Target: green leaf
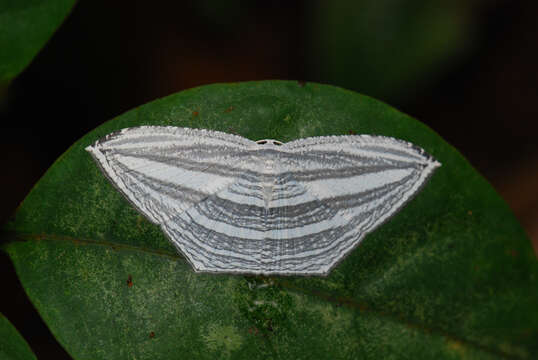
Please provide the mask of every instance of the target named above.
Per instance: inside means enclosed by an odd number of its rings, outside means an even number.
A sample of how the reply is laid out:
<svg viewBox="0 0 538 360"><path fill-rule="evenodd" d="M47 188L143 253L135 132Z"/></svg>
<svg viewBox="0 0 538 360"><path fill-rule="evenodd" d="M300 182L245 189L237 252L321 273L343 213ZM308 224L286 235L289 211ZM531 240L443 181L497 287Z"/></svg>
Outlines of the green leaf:
<svg viewBox="0 0 538 360"><path fill-rule="evenodd" d="M0 359L5 360L28 360L37 359L26 342L4 315L0 313Z"/></svg>
<svg viewBox="0 0 538 360"><path fill-rule="evenodd" d="M45 44L69 13L77 0L0 0L0 88L5 86L26 67L38 52Z"/></svg>
<svg viewBox="0 0 538 360"><path fill-rule="evenodd" d="M531 359L538 351L538 265L530 244L510 210L491 187L456 150L423 124L374 99L331 86L278 81L208 85L179 93L136 108L98 127L73 145L50 169L30 193L7 228L15 240L5 246L27 294L57 339L75 359L144 359L182 356L191 359L300 359L421 358ZM424 148L443 164L418 196L395 217L366 238L328 277L261 277L194 273L187 261L177 253L158 228L143 219L105 178L84 148L113 130L145 124L207 128L236 133L251 139L273 138L285 141L308 136L357 133L380 134L407 140Z"/></svg>

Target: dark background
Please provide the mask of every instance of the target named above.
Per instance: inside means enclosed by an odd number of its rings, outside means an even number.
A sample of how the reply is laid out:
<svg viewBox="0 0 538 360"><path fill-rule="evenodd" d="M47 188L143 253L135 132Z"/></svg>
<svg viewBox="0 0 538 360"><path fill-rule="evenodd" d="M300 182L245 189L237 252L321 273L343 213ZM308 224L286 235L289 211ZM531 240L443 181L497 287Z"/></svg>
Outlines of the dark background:
<svg viewBox="0 0 538 360"><path fill-rule="evenodd" d="M0 178L0 223L4 223L51 164L73 143L94 127L136 106L184 89L208 83L272 79L293 79L326 83L351 89L383 100L427 124L458 149L487 178L510 205L538 250L538 20L538 3L534 1L496 0L479 0L287 1L202 0L169 2L151 1L110 2L93 0L80 2L57 32L25 71L11 84L7 96L0 104L1 153L2 171ZM0 310L14 323L40 359L70 358L56 342L28 300L5 254L0 254L0 267L5 289Z"/></svg>

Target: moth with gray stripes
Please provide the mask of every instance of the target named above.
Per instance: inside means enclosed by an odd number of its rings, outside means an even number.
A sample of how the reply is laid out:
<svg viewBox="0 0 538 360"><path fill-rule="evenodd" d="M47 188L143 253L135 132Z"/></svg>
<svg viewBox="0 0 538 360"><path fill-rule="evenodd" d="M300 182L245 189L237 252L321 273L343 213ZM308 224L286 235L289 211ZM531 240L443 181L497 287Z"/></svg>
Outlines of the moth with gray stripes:
<svg viewBox="0 0 538 360"><path fill-rule="evenodd" d="M105 175L136 209L152 222L158 224L173 244L188 260L196 271L204 272L285 275L327 275L333 267L356 247L365 236L396 213L417 193L440 164L422 149L408 142L388 137L364 135L313 137L283 143L271 139L252 141L236 135L201 129L154 126L142 126L120 130L108 135L87 148Z"/></svg>

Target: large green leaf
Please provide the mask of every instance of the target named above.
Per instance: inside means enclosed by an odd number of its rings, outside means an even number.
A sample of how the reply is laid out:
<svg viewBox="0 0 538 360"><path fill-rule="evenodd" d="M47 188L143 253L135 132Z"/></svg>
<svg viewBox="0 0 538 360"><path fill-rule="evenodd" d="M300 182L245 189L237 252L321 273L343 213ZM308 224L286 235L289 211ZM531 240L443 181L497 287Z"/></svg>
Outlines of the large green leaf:
<svg viewBox="0 0 538 360"><path fill-rule="evenodd" d="M0 88L4 86L24 69L52 35L70 11L76 0L0 0Z"/></svg>
<svg viewBox="0 0 538 360"><path fill-rule="evenodd" d="M504 202L459 153L423 124L371 98L330 86L277 81L211 85L185 91L136 108L100 126L72 146L35 186L6 228L15 239L6 247L26 292L57 339L75 359L225 358L244 359L459 358L533 358L538 352L538 266L528 239ZM187 261L175 251L160 230L138 214L104 177L84 148L111 131L144 124L208 128L239 134L251 139L274 138L285 141L308 136L356 133L380 134L408 140L426 149L443 164L420 194L401 212L371 235L326 277L261 277L194 273Z"/></svg>
<svg viewBox="0 0 538 360"><path fill-rule="evenodd" d="M26 342L4 315L0 313L0 359L5 360L35 360L36 358Z"/></svg>

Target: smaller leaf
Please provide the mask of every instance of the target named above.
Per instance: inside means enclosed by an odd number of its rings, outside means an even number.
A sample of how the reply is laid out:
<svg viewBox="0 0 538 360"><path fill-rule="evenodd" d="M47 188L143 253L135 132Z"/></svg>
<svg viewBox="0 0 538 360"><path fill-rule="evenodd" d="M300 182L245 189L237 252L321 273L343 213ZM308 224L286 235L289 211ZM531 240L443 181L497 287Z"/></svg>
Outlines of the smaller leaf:
<svg viewBox="0 0 538 360"><path fill-rule="evenodd" d="M0 88L5 86L26 67L57 29L75 4L75 0L54 0L50 1L30 0L9 0L0 2Z"/></svg>
<svg viewBox="0 0 538 360"><path fill-rule="evenodd" d="M0 313L0 359L5 360L19 360L36 359L36 357L26 342L4 315Z"/></svg>

